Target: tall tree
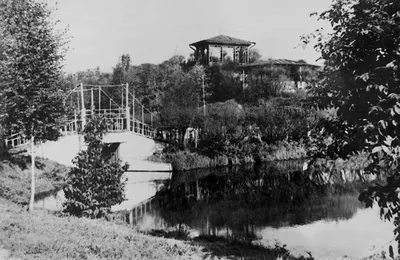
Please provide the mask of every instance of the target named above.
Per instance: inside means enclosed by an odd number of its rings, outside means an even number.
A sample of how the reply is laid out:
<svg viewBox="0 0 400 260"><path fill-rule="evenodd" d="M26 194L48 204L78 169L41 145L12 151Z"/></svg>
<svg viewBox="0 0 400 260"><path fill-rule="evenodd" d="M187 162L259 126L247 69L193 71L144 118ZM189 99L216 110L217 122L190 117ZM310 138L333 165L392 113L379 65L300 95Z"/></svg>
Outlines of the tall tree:
<svg viewBox="0 0 400 260"><path fill-rule="evenodd" d="M202 66L195 66L187 73L179 69L173 72L166 88L163 99L163 105L160 114L160 124L159 128L169 130L178 131L180 138L178 141L178 145L183 146L183 137L188 127L192 126L199 111L200 101L200 96L202 84L202 79L205 73Z"/></svg>
<svg viewBox="0 0 400 260"><path fill-rule="evenodd" d="M347 158L360 151L368 153L371 163L366 172L370 174L379 174L383 172L388 175L387 182L384 186L373 186L363 192L360 197L370 208L375 201L381 208L381 216L387 219L394 219L396 241L400 243L400 163L400 130L399 126L400 118L400 78L399 74L400 56L400 0L334 0L330 9L320 15L320 19L327 21L332 25L333 30L328 39L320 37L316 47L320 51L325 63L322 80L314 92L321 106L337 108L337 117L329 120L325 125L325 133L333 138L333 142L323 142L327 149L318 149L318 156L326 156Z"/></svg>
<svg viewBox="0 0 400 260"><path fill-rule="evenodd" d="M45 3L32 0L5 0L0 2L0 27L3 45L2 54L5 58L0 61L0 74L2 85L1 89L2 97L1 104L5 112L4 124L9 131L20 132L31 140L31 194L29 209L33 210L35 187L35 179L34 170L35 166L34 145L38 141L53 140L59 138L59 120L63 113L64 106L60 105L63 101L63 93L59 85L61 77L61 63L64 57L63 38L65 31L55 33L54 24L51 20L51 11Z"/></svg>

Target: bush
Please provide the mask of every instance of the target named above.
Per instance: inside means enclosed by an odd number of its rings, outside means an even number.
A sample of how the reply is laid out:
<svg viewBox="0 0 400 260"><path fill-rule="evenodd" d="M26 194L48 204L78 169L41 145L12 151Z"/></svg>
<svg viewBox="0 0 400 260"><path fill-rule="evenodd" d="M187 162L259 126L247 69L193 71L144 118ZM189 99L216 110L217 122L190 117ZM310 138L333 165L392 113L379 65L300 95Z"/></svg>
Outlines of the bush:
<svg viewBox="0 0 400 260"><path fill-rule="evenodd" d="M291 98L275 98L267 101L261 101L258 105L245 107L246 113L246 121L255 124L260 128L263 141L270 143L286 140L290 140L299 141L306 136L307 132L311 129L314 128L321 117L321 112L315 109L303 107L298 101Z"/></svg>
<svg viewBox="0 0 400 260"><path fill-rule="evenodd" d="M121 180L122 174L127 170L128 165L121 166L120 162L111 160L112 154L105 154L106 146L102 141L102 137L108 127L104 118L96 117L89 121L84 130L84 138L87 145L87 150L79 153L74 160L76 167L72 168L68 175L67 184L64 188L66 200L64 204L64 212L74 215L95 218L105 217L110 212L111 206L119 204L125 200L124 187L125 183Z"/></svg>

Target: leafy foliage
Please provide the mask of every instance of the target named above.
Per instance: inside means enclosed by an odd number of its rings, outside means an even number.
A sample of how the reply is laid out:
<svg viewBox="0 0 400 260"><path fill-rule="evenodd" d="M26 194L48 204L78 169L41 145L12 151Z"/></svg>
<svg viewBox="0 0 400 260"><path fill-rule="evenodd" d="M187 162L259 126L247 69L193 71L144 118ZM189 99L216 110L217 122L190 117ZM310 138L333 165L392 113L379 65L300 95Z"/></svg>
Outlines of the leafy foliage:
<svg viewBox="0 0 400 260"><path fill-rule="evenodd" d="M261 101L256 105L250 106L246 106L246 118L247 122L256 124L261 129L262 139L268 143L272 143L284 140L299 141L306 137L308 131L314 128L320 120L321 116L320 112L318 110L304 106L302 101L298 100L298 97L290 97L288 98L273 98L266 101Z"/></svg>
<svg viewBox="0 0 400 260"><path fill-rule="evenodd" d="M222 64L217 63L205 68L206 74L207 100L208 103L221 102L240 97L242 93L243 87L238 75L235 71L237 64L228 62L221 65Z"/></svg>
<svg viewBox="0 0 400 260"><path fill-rule="evenodd" d="M65 31L58 34L54 33L55 24L51 22L51 13L44 2L37 2L33 0L5 0L0 2L0 35L2 47L0 57L0 82L2 83L0 91L0 112L4 114L2 120L7 133L14 132L21 133L31 140L31 196L29 209L33 210L35 192L34 153L34 145L36 141L56 140L60 134L59 128L60 120L64 112L63 99L63 92L61 87L61 63L64 57L63 38Z"/></svg>
<svg viewBox="0 0 400 260"><path fill-rule="evenodd" d="M1 105L5 111L4 125L10 130L24 133L29 139L32 135L37 140L54 140L59 136L58 125L58 120L63 113L64 106L60 106L62 103L63 93L60 87L61 63L64 57L64 52L62 38L65 32L56 35L53 31L54 25L50 20L51 14L44 3L31 0L23 0L11 1L7 0L0 2L0 32L2 40L2 54L3 58L0 62L0 79L2 83L1 94Z"/></svg>
<svg viewBox="0 0 400 260"><path fill-rule="evenodd" d="M121 166L119 161L112 161L112 154L105 153L107 145L102 142L103 136L107 128L105 118L95 117L89 121L84 130L84 138L87 145L87 150L80 152L74 160L75 167L70 170L67 180L67 184L64 188L65 196L67 200L64 204L64 211L72 215L96 218L103 217L110 212L111 206L121 203L125 199L124 194L124 187L125 183L121 180L122 175L128 168L127 164Z"/></svg>
<svg viewBox="0 0 400 260"><path fill-rule="evenodd" d="M399 49L400 37L400 2L395 0L336 0L329 10L320 15L320 19L328 21L332 25L333 31L327 40L321 37L315 47L320 51L325 63L322 82L314 91L320 106L337 108L337 117L327 119L321 126L321 133L331 141L323 142L324 149L319 149L314 156L325 156L347 158L360 151L369 153L372 162L367 169L367 173L376 174L383 172L389 175L386 185L372 187L364 191L360 197L370 208L375 201L381 208L381 216L387 219L394 219L396 240L400 243L400 199L399 159L400 155L400 129L398 125L400 118L400 104L399 71L400 53Z"/></svg>
<svg viewBox="0 0 400 260"><path fill-rule="evenodd" d="M201 86L204 73L202 66L195 66L187 73L180 69L176 69L170 77L164 95L163 102L163 106L160 112L160 128L165 130L178 131L182 139L177 142L181 147L183 144L183 137L187 128L193 125L198 118L199 111Z"/></svg>

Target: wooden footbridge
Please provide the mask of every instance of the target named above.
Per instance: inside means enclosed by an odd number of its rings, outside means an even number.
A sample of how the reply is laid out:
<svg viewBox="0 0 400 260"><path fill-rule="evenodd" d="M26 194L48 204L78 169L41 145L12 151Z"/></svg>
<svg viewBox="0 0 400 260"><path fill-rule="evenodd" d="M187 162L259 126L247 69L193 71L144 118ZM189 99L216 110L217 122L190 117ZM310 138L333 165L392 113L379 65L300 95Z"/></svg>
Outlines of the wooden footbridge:
<svg viewBox="0 0 400 260"><path fill-rule="evenodd" d="M88 119L92 116L99 115L108 119L109 123L108 128L108 132L131 132L135 134L149 138L154 138L156 134L156 130L153 126L157 119L157 115L144 106L135 96L128 84L112 85L85 85L81 83L69 92L65 98L65 104L69 109L70 112L65 116L60 126L61 135L79 134L84 128ZM3 138L2 146L9 148L25 145L31 141L26 139L22 133L14 133Z"/></svg>

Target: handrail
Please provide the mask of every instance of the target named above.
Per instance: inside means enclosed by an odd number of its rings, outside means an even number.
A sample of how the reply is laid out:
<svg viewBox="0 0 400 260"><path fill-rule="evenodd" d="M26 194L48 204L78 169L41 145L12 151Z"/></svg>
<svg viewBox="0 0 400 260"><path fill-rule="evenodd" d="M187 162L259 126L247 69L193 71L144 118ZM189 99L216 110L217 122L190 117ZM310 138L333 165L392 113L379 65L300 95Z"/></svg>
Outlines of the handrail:
<svg viewBox="0 0 400 260"><path fill-rule="evenodd" d="M126 115L124 109L116 108L118 109L97 109L93 110L93 114L100 114L104 116L111 121L107 128L107 132L118 132L127 131L132 132L138 135L153 139L156 135L156 129L145 123L131 116L129 120L129 127L127 127L126 122ZM5 148L10 148L21 146L30 143L30 139L28 139L20 132L14 133L2 139L1 146L5 146ZM69 119L60 127L60 131L63 136L70 134L74 134L80 132L82 129L82 120ZM91 112L92 114L92 110L86 110L90 116Z"/></svg>
<svg viewBox="0 0 400 260"><path fill-rule="evenodd" d="M92 95L91 109L84 108L82 111L82 115L103 115L112 122L108 127L107 131L112 132L129 131L148 138L155 138L156 134L156 129L145 123L144 111L148 111L147 115L150 114L150 119L152 123L156 115L147 108L126 88L125 96L126 100L126 107L124 108L115 102L102 88L113 87L122 87L126 84L121 84L117 85L105 85L101 86L95 85L84 85L87 87L98 87L99 93L103 94L111 100L118 108L109 108L95 109L93 101L93 91ZM77 119L76 114L67 116L68 119L61 124L60 131L63 136L71 133L78 133L82 131L84 122L82 122L82 119ZM30 142L21 132L16 133L12 133L8 136L0 138L0 147L6 147L6 148L24 145ZM128 98L132 97L133 104L139 104L142 109L142 120L137 119L134 115L130 115L129 111ZM85 91L89 91L89 89L83 89L81 84L74 87L66 97L67 99L72 93ZM136 107L131 107L134 112ZM77 87L81 87L80 91ZM99 103L100 101L100 95L99 97Z"/></svg>

